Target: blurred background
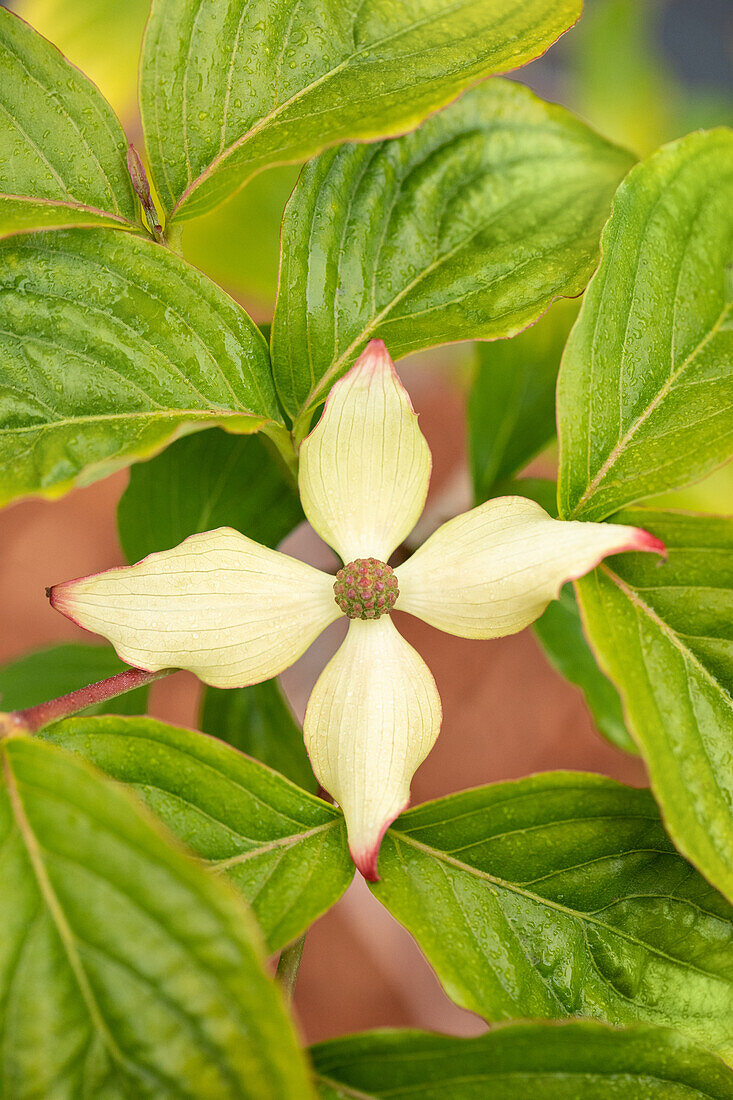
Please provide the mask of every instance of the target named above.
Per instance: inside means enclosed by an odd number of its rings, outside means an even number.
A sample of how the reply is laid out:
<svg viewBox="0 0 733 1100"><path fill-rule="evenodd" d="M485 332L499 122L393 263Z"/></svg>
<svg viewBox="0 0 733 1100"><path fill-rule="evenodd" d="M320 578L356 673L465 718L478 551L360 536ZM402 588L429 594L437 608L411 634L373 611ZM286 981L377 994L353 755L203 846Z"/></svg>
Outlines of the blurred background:
<svg viewBox="0 0 733 1100"><path fill-rule="evenodd" d="M729 0L586 0L586 15L546 56L515 75L545 98L563 103L608 137L641 156L694 128L733 123L733 2ZM559 767L596 771L639 786L647 782L641 761L612 747L596 733L580 693L551 668L532 632L497 641L473 642L449 637L403 615L399 626L433 669L444 705L444 726L436 748L414 778L413 803L458 789ZM449 1003L413 942L357 881L339 904L309 931L295 1001L305 1038L311 1041L374 1026L416 1026L460 1034L481 1032L485 1024ZM82 632L50 609L43 592L48 584L125 563L116 536L115 508L129 475L122 473L51 503L28 500L0 513L0 665L40 645L83 638ZM280 218L299 171L290 166L262 174L223 207L186 227L184 255L233 294L258 322L270 321L276 291ZM9 5L56 45L98 84L121 118L129 138L143 148L136 99L138 53L150 0L15 0ZM466 402L476 367L474 348L464 345L409 358L400 366L435 458L431 500L438 513L462 510L472 504L466 440ZM191 676L179 674L153 687L152 714L189 727L196 724L198 686ZM663 497L663 505L715 512L733 512L733 468L729 465L694 487ZM285 689L299 717L320 669L341 638L336 623L284 678ZM336 560L314 534L302 526L282 548L323 568L333 569ZM555 327L550 320L533 329L533 353L543 358L558 354ZM554 477L555 450L552 445L530 465L528 474ZM497 345L484 345L482 369L489 369Z"/></svg>

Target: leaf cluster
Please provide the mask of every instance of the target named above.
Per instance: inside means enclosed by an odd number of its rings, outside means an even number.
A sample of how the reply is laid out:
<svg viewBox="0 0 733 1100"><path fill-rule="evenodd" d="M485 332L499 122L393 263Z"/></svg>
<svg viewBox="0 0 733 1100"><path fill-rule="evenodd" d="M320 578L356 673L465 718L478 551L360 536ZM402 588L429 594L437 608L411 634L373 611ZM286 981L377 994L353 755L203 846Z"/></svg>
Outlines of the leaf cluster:
<svg viewBox="0 0 733 1100"><path fill-rule="evenodd" d="M564 110L499 75L538 57L580 16L581 0L340 0L153 0L143 42L139 101L150 185L130 171L123 127L95 85L20 18L0 8L0 503L59 494L131 465L117 517L122 547L130 562L215 526L227 525L274 547L303 519L294 484L298 446L330 389L372 337L384 338L395 358L447 343L479 339L468 407L469 451L477 503L508 490L535 496L563 519L612 520L647 528L668 546L663 564L636 553L613 559L564 592L535 628L554 665L584 692L600 733L647 763L652 791L634 790L598 776L558 772L468 790L407 811L386 834L375 896L413 935L451 999L490 1022L514 1021L471 1041L414 1032L373 1032L302 1049L267 957L289 947L344 894L353 873L342 812L319 797L297 724L277 684L203 694L199 733L147 719L145 690L27 736L1 740L0 837L4 875L0 961L0 1077L7 1096L251 1098L516 1097L532 1086L544 1097L733 1098L733 519L642 508L638 502L704 477L733 452L733 135L726 128L690 134L640 162ZM187 228L265 170L307 160L282 217L278 294L267 331L189 260ZM21 710L121 669L109 647L59 646L0 669L3 709ZM516 479L558 431L558 484Z"/></svg>

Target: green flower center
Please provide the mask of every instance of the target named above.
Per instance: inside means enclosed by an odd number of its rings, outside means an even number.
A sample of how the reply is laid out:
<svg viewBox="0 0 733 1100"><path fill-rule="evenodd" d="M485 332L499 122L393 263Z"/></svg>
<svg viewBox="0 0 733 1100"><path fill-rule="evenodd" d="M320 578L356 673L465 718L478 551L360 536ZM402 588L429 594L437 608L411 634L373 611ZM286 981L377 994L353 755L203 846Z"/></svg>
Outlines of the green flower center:
<svg viewBox="0 0 733 1100"><path fill-rule="evenodd" d="M377 619L391 611L395 605L399 592L397 579L390 565L373 558L355 560L345 565L337 572L334 587L335 601L345 615L353 619Z"/></svg>

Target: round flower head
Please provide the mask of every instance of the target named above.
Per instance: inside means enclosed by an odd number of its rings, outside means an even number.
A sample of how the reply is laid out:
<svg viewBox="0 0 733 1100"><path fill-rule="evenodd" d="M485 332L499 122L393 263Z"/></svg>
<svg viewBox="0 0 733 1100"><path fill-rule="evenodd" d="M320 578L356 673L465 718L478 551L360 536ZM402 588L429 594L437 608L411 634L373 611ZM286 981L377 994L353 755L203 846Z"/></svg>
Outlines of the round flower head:
<svg viewBox="0 0 733 1100"><path fill-rule="evenodd" d="M350 619L346 638L317 681L306 710L303 734L316 777L345 813L352 857L365 878L376 880L378 849L385 830L408 803L411 778L435 742L441 724L441 706L435 682L423 660L395 628L390 612L396 607L461 638L494 638L519 631L539 617L566 581L582 576L608 555L630 550L663 552L662 543L640 529L615 524L555 521L535 502L519 497L496 498L442 525L407 562L392 570L387 561L416 524L427 496L432 458L409 400L383 343L375 340L331 391L320 420L301 447L299 485L302 504L310 524L345 562L335 578L227 528L191 536L173 550L152 554L138 564L54 586L50 602L77 623L110 639L122 659L149 672L171 667L186 668L214 687L240 687L276 676L297 659L325 627L344 614Z"/></svg>

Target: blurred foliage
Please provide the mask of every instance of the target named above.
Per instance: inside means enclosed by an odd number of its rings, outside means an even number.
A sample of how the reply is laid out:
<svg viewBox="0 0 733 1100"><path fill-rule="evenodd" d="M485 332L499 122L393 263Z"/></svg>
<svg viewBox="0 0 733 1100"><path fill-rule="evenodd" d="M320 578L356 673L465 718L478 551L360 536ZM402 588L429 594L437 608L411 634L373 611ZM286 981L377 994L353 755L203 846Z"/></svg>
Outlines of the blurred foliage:
<svg viewBox="0 0 733 1100"><path fill-rule="evenodd" d="M698 128L730 123L733 96L713 87L691 86L682 83L662 45L667 22L674 18L678 36L685 31L676 18L675 5L665 0L589 0L584 16L570 40L568 105L578 111L606 136L644 157L662 144ZM706 20L708 4L697 4L696 19ZM733 20L729 48L733 53Z"/></svg>
<svg viewBox="0 0 733 1100"><path fill-rule="evenodd" d="M66 56L97 84L125 125L135 119L137 111L137 78L140 43L150 7L149 0L77 0L12 0L9 6L60 49Z"/></svg>
<svg viewBox="0 0 733 1100"><path fill-rule="evenodd" d="M285 206L298 178L300 166L286 165L265 171L249 182L247 186L221 207L185 225L183 243L186 258L244 302L256 321L271 320L277 286L279 260L280 226Z"/></svg>

